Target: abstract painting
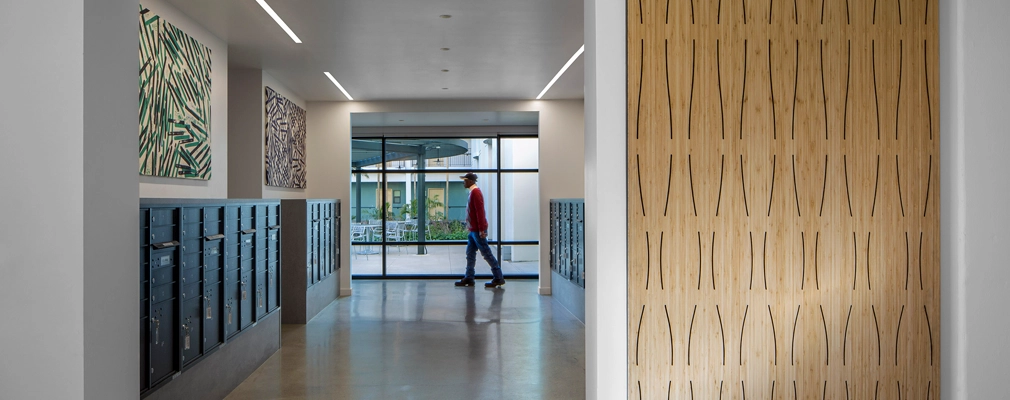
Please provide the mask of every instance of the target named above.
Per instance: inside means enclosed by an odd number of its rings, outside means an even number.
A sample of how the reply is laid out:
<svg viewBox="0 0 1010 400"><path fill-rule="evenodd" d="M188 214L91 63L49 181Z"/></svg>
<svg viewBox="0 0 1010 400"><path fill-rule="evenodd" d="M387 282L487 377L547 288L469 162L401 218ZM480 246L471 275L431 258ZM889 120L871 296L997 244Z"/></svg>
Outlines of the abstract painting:
<svg viewBox="0 0 1010 400"><path fill-rule="evenodd" d="M209 180L211 176L211 50L141 5L139 17L139 167L141 175L177 178Z"/></svg>
<svg viewBox="0 0 1010 400"><path fill-rule="evenodd" d="M265 135L266 139L265 160L266 184L269 186L306 189L305 166L306 138L306 111L271 88L267 86L265 90L266 102L266 120Z"/></svg>

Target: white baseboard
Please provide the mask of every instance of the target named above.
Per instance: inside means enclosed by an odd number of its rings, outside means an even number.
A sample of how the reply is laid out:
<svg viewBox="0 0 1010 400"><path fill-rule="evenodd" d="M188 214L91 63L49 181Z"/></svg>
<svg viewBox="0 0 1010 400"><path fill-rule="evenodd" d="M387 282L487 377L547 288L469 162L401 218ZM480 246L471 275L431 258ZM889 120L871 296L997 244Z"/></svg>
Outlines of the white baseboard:
<svg viewBox="0 0 1010 400"><path fill-rule="evenodd" d="M540 295L548 296L552 294L552 292L551 287L540 287L538 290Z"/></svg>
<svg viewBox="0 0 1010 400"><path fill-rule="evenodd" d="M352 294L352 289L350 288L341 288L340 291L339 297L344 297L351 296Z"/></svg>

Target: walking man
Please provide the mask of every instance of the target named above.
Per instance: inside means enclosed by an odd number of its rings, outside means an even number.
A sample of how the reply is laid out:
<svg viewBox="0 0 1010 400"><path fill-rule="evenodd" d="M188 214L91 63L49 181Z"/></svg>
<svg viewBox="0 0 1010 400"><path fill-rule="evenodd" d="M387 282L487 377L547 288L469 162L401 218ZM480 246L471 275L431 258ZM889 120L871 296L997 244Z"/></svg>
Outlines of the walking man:
<svg viewBox="0 0 1010 400"><path fill-rule="evenodd" d="M484 202L481 190L476 184L477 175L473 173L468 173L460 177L469 191L467 206L467 223L469 230L466 252L467 265L464 278L459 281L455 282L455 286L474 286L474 282L476 253L478 249L491 269L493 276L492 281L484 283L486 288L499 287L505 284L500 266L487 242L487 235L488 223L485 216Z"/></svg>

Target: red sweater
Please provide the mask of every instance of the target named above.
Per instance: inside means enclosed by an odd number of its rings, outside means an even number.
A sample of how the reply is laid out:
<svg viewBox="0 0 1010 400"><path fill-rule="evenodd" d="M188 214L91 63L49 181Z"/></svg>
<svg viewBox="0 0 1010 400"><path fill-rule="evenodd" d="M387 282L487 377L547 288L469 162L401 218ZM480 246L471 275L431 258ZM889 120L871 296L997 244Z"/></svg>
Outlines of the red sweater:
<svg viewBox="0 0 1010 400"><path fill-rule="evenodd" d="M485 232L488 228L488 223L485 216L484 201L480 187L474 187L469 194L467 209L467 220L470 232Z"/></svg>

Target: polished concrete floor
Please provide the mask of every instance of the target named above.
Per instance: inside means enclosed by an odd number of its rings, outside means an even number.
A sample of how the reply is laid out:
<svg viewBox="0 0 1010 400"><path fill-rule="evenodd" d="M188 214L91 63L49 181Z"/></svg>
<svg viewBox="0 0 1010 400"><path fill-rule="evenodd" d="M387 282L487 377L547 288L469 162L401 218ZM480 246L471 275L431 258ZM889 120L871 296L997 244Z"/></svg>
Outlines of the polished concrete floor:
<svg viewBox="0 0 1010 400"><path fill-rule="evenodd" d="M454 277L463 276L466 266L465 245L453 246L427 246L427 254L417 255L417 246L401 246L389 245L386 250L387 256L387 275L444 275ZM351 261L352 274L359 275L382 275L382 257L380 253L381 246L355 245ZM516 275L538 275L540 264L537 260L527 261L515 261L506 259L500 260L501 267L505 276ZM475 266L478 274L490 274L490 268L483 258L478 253ZM534 249L539 246L520 246Z"/></svg>
<svg viewBox="0 0 1010 400"><path fill-rule="evenodd" d="M584 325L549 296L538 296L536 280L510 280L503 289L455 288L449 280L392 281L358 280L353 283L353 296L337 300L306 325L283 325L282 348L226 398L239 399L583 399L585 394Z"/></svg>

